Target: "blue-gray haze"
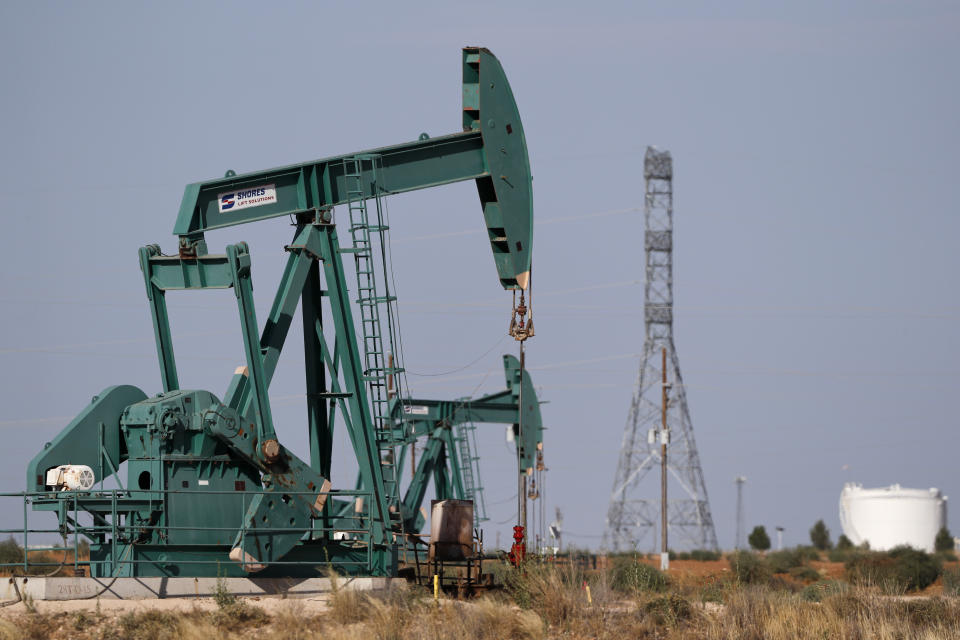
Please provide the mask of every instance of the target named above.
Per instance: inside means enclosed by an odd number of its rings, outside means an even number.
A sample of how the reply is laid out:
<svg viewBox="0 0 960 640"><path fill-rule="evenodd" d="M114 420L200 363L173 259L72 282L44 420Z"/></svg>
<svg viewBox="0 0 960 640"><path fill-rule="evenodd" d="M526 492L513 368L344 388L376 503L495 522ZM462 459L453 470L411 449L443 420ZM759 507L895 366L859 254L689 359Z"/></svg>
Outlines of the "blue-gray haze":
<svg viewBox="0 0 960 640"><path fill-rule="evenodd" d="M26 461L103 387L130 382L153 394L161 388L136 248L156 242L173 251L172 229L184 184L234 171L247 171L456 131L460 128L460 46L488 46L502 60L522 112L535 180L535 336L527 349L531 373L545 401L548 520L562 507L569 543L598 546L642 344L642 153L648 143L669 149L675 157L675 335L720 545L733 546L736 475L746 475L747 524L784 525L786 544L802 543L819 517L838 535L837 499L844 482L938 488L958 497L956 396L960 377L957 177L960 7L954 2L639 3L493 3L87 3L7 2L0 5L0 330L0 490L22 491ZM505 335L511 298L497 283L473 184L466 183L389 198L406 366L418 375L456 370L488 351L474 366L447 376L409 376L410 387L419 396L454 397L502 388L499 353L517 351ZM170 296L181 384L222 394L242 355L235 304L229 291ZM211 251L243 239L251 244L259 318L266 316L292 230L282 218L209 234ZM491 513L486 540L508 539L515 507L511 452L501 426L482 427L483 478ZM298 327L271 389L281 439L305 455L304 387ZM335 456L334 486L352 486L354 463L341 431ZM0 505L4 526L19 525L19 502Z"/></svg>

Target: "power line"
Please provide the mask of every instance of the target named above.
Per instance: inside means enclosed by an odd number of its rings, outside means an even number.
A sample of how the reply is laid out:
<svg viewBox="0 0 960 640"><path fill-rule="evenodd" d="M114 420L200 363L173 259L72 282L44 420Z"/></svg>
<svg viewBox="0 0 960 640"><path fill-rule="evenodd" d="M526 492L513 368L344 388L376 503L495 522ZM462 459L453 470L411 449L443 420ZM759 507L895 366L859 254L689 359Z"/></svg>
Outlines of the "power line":
<svg viewBox="0 0 960 640"><path fill-rule="evenodd" d="M481 355L469 363L459 368L444 372L436 373L418 373L407 370L407 374L419 377L440 377L450 375L464 370L472 366L481 360L493 351L496 347L500 345L507 336L505 333L488 349Z"/></svg>
<svg viewBox="0 0 960 640"><path fill-rule="evenodd" d="M638 207L586 213L552 218L538 219L536 223L538 227L593 218L621 215L639 212ZM485 229L477 228L416 236L401 237L393 240L394 244L419 241L440 239L486 233Z"/></svg>

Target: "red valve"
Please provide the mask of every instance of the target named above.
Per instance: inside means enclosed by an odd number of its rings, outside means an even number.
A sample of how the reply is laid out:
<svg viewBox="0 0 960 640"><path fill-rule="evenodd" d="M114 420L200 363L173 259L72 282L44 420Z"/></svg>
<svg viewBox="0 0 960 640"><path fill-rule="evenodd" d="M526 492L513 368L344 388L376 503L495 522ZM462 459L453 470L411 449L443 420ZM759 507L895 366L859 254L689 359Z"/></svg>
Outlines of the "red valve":
<svg viewBox="0 0 960 640"><path fill-rule="evenodd" d="M513 527L513 533L514 543L508 556L510 561L515 567L519 567L521 565L525 558L526 551L524 527L518 525Z"/></svg>

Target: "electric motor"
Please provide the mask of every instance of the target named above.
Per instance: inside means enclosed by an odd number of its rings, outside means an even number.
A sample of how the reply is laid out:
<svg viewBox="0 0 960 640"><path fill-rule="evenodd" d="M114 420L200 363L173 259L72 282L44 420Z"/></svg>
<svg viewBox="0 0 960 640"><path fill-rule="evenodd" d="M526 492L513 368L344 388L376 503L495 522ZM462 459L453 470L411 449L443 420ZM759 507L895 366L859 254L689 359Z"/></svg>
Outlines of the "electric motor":
<svg viewBox="0 0 960 640"><path fill-rule="evenodd" d="M61 465L50 469L46 473L46 485L56 491L88 491L95 485L95 478L94 473L91 467L84 465Z"/></svg>

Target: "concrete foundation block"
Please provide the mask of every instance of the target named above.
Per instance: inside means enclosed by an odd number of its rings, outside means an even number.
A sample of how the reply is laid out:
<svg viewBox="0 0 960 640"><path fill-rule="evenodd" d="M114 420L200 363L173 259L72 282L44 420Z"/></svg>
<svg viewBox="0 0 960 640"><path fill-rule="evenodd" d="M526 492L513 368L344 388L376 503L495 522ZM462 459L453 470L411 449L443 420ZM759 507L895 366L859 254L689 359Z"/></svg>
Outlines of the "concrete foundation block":
<svg viewBox="0 0 960 640"><path fill-rule="evenodd" d="M95 598L133 600L140 599L212 597L217 587L217 578L156 577L142 578L40 577L13 577L0 580L0 599L7 601L18 599L18 590L22 597L28 596L38 601L91 599ZM333 587L330 578L264 578L223 578L222 582L227 591L236 596L265 596L310 597L332 593ZM380 577L342 577L337 579L337 587L341 589L382 592L407 587L403 579Z"/></svg>

